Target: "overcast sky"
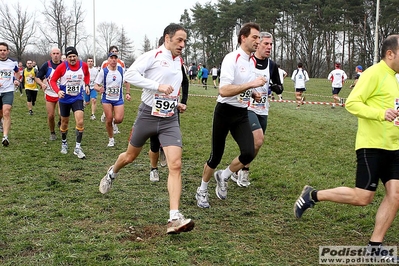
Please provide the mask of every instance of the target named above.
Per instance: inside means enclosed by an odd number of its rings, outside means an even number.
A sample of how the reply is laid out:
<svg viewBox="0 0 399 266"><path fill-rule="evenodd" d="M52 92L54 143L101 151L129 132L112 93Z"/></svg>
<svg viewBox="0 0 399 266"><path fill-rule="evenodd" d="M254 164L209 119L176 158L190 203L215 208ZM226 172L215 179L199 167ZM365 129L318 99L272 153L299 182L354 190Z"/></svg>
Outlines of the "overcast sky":
<svg viewBox="0 0 399 266"><path fill-rule="evenodd" d="M183 13L185 9L190 10L197 2L202 5L212 0L121 0L95 0L95 24L97 25L102 22L113 22L120 26L124 26L128 36L133 41L137 56L140 52L146 34L152 45L156 39L162 36L164 28L170 23L179 23L180 17ZM39 16L43 7L43 1L49 2L51 0L15 0L7 3L11 4L19 2L23 8L28 8L28 11ZM93 0L82 0L82 5L86 12L85 23L86 30L88 34L93 35ZM67 6L71 5L72 0L64 0ZM213 3L217 2L213 0Z"/></svg>

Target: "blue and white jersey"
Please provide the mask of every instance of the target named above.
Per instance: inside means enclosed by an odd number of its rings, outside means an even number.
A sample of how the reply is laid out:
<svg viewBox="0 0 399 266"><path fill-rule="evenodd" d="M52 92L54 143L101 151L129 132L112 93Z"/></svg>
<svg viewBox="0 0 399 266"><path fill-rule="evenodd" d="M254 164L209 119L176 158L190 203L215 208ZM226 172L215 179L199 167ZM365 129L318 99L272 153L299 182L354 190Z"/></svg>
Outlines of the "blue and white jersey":
<svg viewBox="0 0 399 266"><path fill-rule="evenodd" d="M104 91L101 97L103 102L105 100L114 102L119 101L123 101L123 69L121 66L117 66L116 70L111 70L107 67L100 70L94 82L95 84L100 84L104 87Z"/></svg>
<svg viewBox="0 0 399 266"><path fill-rule="evenodd" d="M65 92L64 98L59 98L59 102L67 104L71 104L78 100L83 100L83 94L82 96L84 85L84 72L82 67L83 63L80 59L77 63L79 64L79 69L75 71L72 71L67 61L62 62L66 65L66 70L64 74L60 79L60 86L59 84L60 90Z"/></svg>

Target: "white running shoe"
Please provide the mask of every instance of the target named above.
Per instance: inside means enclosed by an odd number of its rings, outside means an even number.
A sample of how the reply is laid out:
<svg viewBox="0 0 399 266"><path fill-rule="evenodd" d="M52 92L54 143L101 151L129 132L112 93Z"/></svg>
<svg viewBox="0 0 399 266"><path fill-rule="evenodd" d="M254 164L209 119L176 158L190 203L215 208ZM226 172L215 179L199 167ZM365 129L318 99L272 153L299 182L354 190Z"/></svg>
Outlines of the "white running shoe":
<svg viewBox="0 0 399 266"><path fill-rule="evenodd" d="M83 153L82 148L75 148L74 151L74 155L76 155L79 159L83 159L85 158L85 154Z"/></svg>
<svg viewBox="0 0 399 266"><path fill-rule="evenodd" d="M66 143L62 143L61 148L61 153L63 154L67 154L68 150L68 144Z"/></svg>
<svg viewBox="0 0 399 266"><path fill-rule="evenodd" d="M225 200L227 197L227 192L228 180L223 179L221 175L223 171L224 170L219 170L214 173L214 176L217 183L217 185L215 189L217 197L222 200Z"/></svg>
<svg viewBox="0 0 399 266"><path fill-rule="evenodd" d="M114 147L115 146L115 142L114 138L113 138L109 139L109 141L107 147Z"/></svg>
<svg viewBox="0 0 399 266"><path fill-rule="evenodd" d="M247 170L240 170L238 173L237 185L241 187L248 187L250 185L249 178L249 171Z"/></svg>
<svg viewBox="0 0 399 266"><path fill-rule="evenodd" d="M233 182L237 182L238 178L238 173L234 172L233 172L231 176L230 177L230 178Z"/></svg>
<svg viewBox="0 0 399 266"><path fill-rule="evenodd" d="M158 182L159 180L159 174L157 169L154 169L150 171L150 181L153 182Z"/></svg>
<svg viewBox="0 0 399 266"><path fill-rule="evenodd" d="M99 191L103 194L105 194L111 189L112 185L112 183L114 179L111 175L110 172L113 168L113 164L108 170L105 176L101 179L99 187Z"/></svg>
<svg viewBox="0 0 399 266"><path fill-rule="evenodd" d="M197 190L195 197L197 201L197 206L201 208L208 208L210 207L209 200L209 194L207 190L200 190L200 187L198 187Z"/></svg>
<svg viewBox="0 0 399 266"><path fill-rule="evenodd" d="M96 120L96 118L94 114L93 114L90 116L90 120Z"/></svg>
<svg viewBox="0 0 399 266"><path fill-rule="evenodd" d="M166 156L162 147L160 147L159 154L159 161L161 166L163 167L167 166L167 163Z"/></svg>
<svg viewBox="0 0 399 266"><path fill-rule="evenodd" d="M104 123L105 121L105 113L103 112L101 116L100 121Z"/></svg>
<svg viewBox="0 0 399 266"><path fill-rule="evenodd" d="M167 234L178 234L182 232L186 232L191 231L194 227L194 221L193 221L190 219L185 219L183 215L179 212L178 212L173 219L168 222L167 227Z"/></svg>
<svg viewBox="0 0 399 266"><path fill-rule="evenodd" d="M117 125L115 124L113 123L115 122L112 122L113 130L114 135L115 134L119 134L120 132Z"/></svg>

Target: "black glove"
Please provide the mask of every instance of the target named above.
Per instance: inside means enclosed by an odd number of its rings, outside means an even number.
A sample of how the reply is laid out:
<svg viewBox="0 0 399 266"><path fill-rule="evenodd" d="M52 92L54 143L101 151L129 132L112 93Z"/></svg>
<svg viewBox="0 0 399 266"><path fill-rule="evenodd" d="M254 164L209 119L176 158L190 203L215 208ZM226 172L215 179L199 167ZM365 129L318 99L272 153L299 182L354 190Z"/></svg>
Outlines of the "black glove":
<svg viewBox="0 0 399 266"><path fill-rule="evenodd" d="M270 87L271 91L276 93L277 94L282 94L282 93L284 90L283 85L272 84Z"/></svg>

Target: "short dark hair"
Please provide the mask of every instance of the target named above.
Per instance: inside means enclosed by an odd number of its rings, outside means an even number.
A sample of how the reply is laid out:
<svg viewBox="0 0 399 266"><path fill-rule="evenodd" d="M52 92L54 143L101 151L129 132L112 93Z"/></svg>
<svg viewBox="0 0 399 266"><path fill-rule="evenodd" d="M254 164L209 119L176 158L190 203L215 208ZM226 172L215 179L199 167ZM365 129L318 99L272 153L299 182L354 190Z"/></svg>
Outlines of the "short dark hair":
<svg viewBox="0 0 399 266"><path fill-rule="evenodd" d="M164 43L164 36L161 36L159 39L158 43L158 47L163 45Z"/></svg>
<svg viewBox="0 0 399 266"><path fill-rule="evenodd" d="M237 37L238 37L238 44L241 44L241 36L244 35L246 37L248 37L250 34L252 28L256 29L256 30L260 31L260 26L258 24L251 22L247 23L245 23L241 28Z"/></svg>
<svg viewBox="0 0 399 266"><path fill-rule="evenodd" d="M388 50L395 51L395 53L398 48L399 44L398 42L399 40L399 35L390 35L383 41L381 51L381 58L385 58L386 54Z"/></svg>
<svg viewBox="0 0 399 266"><path fill-rule="evenodd" d="M163 38L165 38L168 34L171 39L174 36L177 31L182 30L185 32L187 32L185 28L181 25L173 23L171 23L165 28L163 34Z"/></svg>
<svg viewBox="0 0 399 266"><path fill-rule="evenodd" d="M110 52L114 49L117 49L115 50L119 51L118 47L114 45L112 45L111 47L110 45L108 52Z"/></svg>
<svg viewBox="0 0 399 266"><path fill-rule="evenodd" d="M6 50L9 50L9 45L8 44L4 42L0 42L0 46L4 46L8 49Z"/></svg>
<svg viewBox="0 0 399 266"><path fill-rule="evenodd" d="M297 68L302 68L303 66L302 62L299 62L297 66L299 67Z"/></svg>

